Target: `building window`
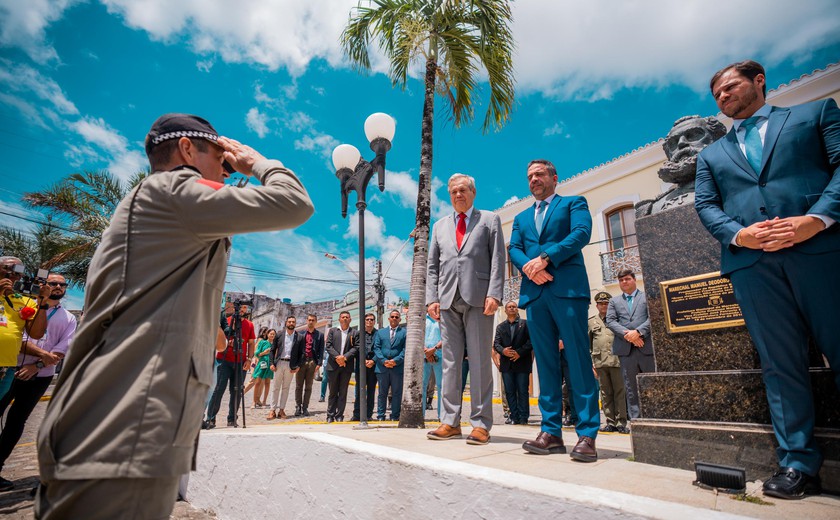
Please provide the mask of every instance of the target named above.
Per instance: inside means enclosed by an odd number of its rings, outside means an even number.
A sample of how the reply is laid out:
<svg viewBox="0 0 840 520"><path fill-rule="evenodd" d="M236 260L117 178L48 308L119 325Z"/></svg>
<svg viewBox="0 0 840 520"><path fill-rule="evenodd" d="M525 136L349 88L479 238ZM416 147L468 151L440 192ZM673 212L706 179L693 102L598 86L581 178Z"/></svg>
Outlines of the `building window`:
<svg viewBox="0 0 840 520"><path fill-rule="evenodd" d="M613 210L605 215L607 225L607 229L609 249L613 251L637 245L635 223L635 211L633 206L624 206Z"/></svg>

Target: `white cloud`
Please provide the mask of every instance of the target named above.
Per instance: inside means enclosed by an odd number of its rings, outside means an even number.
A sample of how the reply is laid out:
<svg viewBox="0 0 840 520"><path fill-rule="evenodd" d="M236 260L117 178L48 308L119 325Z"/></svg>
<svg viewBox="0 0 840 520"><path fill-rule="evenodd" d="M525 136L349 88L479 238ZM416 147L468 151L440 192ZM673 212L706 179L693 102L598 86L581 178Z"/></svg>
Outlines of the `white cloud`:
<svg viewBox="0 0 840 520"><path fill-rule="evenodd" d="M385 193L389 193L395 196L402 207L416 209L418 191L418 182L409 172L394 172L386 169L385 184Z"/></svg>
<svg viewBox="0 0 840 520"><path fill-rule="evenodd" d="M403 237L388 235L385 220L369 210L365 214L365 245L379 251L379 258L383 263L383 271L387 271L387 275L390 279L405 282L409 282L413 255L413 249L409 237ZM358 212L349 216L347 229L343 237L347 240L358 241L359 232ZM366 255L367 264L366 269L367 273L372 273L374 268L373 263L376 258L371 255Z"/></svg>
<svg viewBox="0 0 840 520"><path fill-rule="evenodd" d="M237 290L250 293L252 287L256 287L257 292L273 297L291 298L294 302L317 301L342 298L345 293L357 287L357 278L345 269L341 263L324 257L324 251L331 251L338 255L347 254L348 263L355 263L346 251L339 250L335 244L301 234L294 230L252 234L234 237L230 265L248 266L284 275L253 273L234 268L229 269L227 278L231 283L226 290Z"/></svg>
<svg viewBox="0 0 840 520"><path fill-rule="evenodd" d="M552 126L544 130L543 135L545 137L549 137L557 135L563 136L565 138L570 138L570 134L567 133L565 126L562 122L557 122Z"/></svg>
<svg viewBox="0 0 840 520"><path fill-rule="evenodd" d="M258 108L254 107L249 110L246 116L246 124L248 128L257 134L260 138L264 138L269 132L267 124L268 118L265 114L260 112Z"/></svg>
<svg viewBox="0 0 840 520"><path fill-rule="evenodd" d="M657 86L680 83L702 91L709 75L723 64L752 56L772 64L788 59L803 59L813 50L840 42L840 13L835 0L765 0L758 5L752 0L655 0L616 3L612 0L513 2L516 78L521 93L539 91L563 98L602 99L622 88L634 86ZM273 70L284 68L297 78L315 60L322 59L335 69L349 66L340 49L339 37L357 0L217 0L212 2L195 0L101 0L111 12L120 16L128 26L144 30L154 39L177 45L186 40L196 53L207 58L205 64L218 59L228 62L254 64ZM57 58L55 52L45 39L45 29L79 0L0 0L0 46L19 47L40 63ZM389 68L376 45L370 49L374 71L385 72ZM281 88L285 96L297 96L296 82Z"/></svg>
<svg viewBox="0 0 840 520"><path fill-rule="evenodd" d="M340 142L332 136L313 129L310 133L294 141L294 147L299 150L312 151L326 158L330 158L333 150Z"/></svg>
<svg viewBox="0 0 840 520"><path fill-rule="evenodd" d="M181 42L180 37L186 35L193 49L200 54L215 53L228 62L254 63L275 70L283 66L294 76L302 74L313 59L322 58L335 67L343 62L338 43L338 37L346 23L351 9L357 5L357 0L311 0L304 2L297 0L235 0L210 2L194 0L171 2L163 0L103 0L111 12L120 14L129 26L146 30L153 39L169 42Z"/></svg>
<svg viewBox="0 0 840 520"><path fill-rule="evenodd" d="M215 57L211 57L203 60L198 60L196 63L196 67L203 72L210 72L215 63Z"/></svg>
<svg viewBox="0 0 840 520"><path fill-rule="evenodd" d="M502 205L503 207L518 201L521 199L518 196L514 195L505 201Z"/></svg>
<svg viewBox="0 0 840 520"><path fill-rule="evenodd" d="M56 51L46 42L45 30L48 25L61 18L65 10L72 5L78 3L78 0L0 0L0 47L19 47L35 62L44 63L58 59Z"/></svg>
<svg viewBox="0 0 840 520"><path fill-rule="evenodd" d="M16 64L6 59L0 59L0 83L6 92L29 93L33 94L39 99L46 102L49 109L63 115L75 115L79 113L78 109L67 97L57 82L28 65Z"/></svg>
<svg viewBox="0 0 840 520"><path fill-rule="evenodd" d="M135 173L147 167L147 161L144 153L130 147L128 140L117 131L108 125L103 119L86 116L68 126L74 130L89 144L88 146L77 146L71 145L65 155L72 161L82 164L85 162L99 160L109 161L108 168L113 174L122 179L127 179ZM90 145L92 145L104 151L105 155L99 154Z"/></svg>
<svg viewBox="0 0 840 520"><path fill-rule="evenodd" d="M112 128L101 118L84 117L70 126L88 141L111 153L125 151L128 145L126 138L119 134L116 130Z"/></svg>
<svg viewBox="0 0 840 520"><path fill-rule="evenodd" d="M688 0L677 2L658 0L623 2L604 0L578 2L568 1L550 2L516 2L512 5L517 52L514 60L518 85L524 91L541 91L563 98L601 99L624 87L641 86L661 86L680 82L702 92L707 88L706 82L714 71L730 62L748 58L756 58L770 62L805 56L813 49L840 41L840 11L835 0L810 0L799 2L768 0L758 3L748 0Z"/></svg>

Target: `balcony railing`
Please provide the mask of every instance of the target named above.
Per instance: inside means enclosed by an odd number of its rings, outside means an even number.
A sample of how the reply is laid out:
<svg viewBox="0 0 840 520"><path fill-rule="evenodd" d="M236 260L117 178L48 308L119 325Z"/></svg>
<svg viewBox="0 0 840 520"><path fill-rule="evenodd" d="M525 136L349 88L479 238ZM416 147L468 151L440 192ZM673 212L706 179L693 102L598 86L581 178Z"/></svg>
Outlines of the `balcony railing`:
<svg viewBox="0 0 840 520"><path fill-rule="evenodd" d="M603 280L605 285L617 282L617 273L625 269L631 269L638 275L641 271L641 264L637 245L633 245L600 254Z"/></svg>

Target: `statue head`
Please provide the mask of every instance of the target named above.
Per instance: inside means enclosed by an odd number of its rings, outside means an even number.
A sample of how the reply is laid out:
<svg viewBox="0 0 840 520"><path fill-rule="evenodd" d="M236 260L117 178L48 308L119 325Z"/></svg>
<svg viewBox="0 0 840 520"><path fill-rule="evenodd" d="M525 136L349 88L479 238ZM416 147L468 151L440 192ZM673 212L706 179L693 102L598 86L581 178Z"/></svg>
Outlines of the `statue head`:
<svg viewBox="0 0 840 520"><path fill-rule="evenodd" d="M663 144L663 149L668 159L658 173L662 181L679 184L687 184L694 180L696 173L696 165L697 155L707 146L726 134L726 127L714 117L702 117L694 115L682 117L674 123Z"/></svg>

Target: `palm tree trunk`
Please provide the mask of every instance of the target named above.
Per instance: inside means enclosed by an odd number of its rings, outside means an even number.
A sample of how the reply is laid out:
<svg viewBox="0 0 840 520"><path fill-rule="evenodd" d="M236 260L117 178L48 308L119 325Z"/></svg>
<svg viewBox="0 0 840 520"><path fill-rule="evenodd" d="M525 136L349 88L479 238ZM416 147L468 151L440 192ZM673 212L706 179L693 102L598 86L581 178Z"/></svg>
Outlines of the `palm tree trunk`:
<svg viewBox="0 0 840 520"><path fill-rule="evenodd" d="M430 218L431 181L433 150L433 134L435 83L437 66L433 54L426 61L425 91L421 130L421 157L419 173L414 248L409 299L407 339L404 367L404 384L399 428L421 428L425 427L423 418L425 405L422 401L422 392L426 304L425 300Z"/></svg>

